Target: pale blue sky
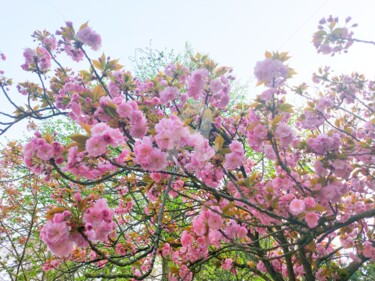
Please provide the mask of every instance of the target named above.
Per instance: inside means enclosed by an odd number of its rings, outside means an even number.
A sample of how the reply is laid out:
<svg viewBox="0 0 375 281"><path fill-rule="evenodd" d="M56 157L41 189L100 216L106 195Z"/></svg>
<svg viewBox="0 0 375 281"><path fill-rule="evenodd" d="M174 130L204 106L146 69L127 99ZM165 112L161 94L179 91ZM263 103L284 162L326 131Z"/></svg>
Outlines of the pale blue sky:
<svg viewBox="0 0 375 281"><path fill-rule="evenodd" d="M375 7L375 0L314 0L309 1L297 0L271 0L267 1L245 0L138 0L109 0L105 1L69 0L60 1L48 0L20 0L8 1L2 0L0 23L2 31L0 49L7 54L9 61L17 70L22 61L22 49L33 44L29 35L36 29L57 30L67 20L73 21L77 27L85 21L89 21L91 26L102 35L103 43L102 51L114 57L118 57L125 65L129 65L127 58L134 53L135 48L148 46L150 39L156 48L170 48L182 50L186 41L191 42L195 50L208 53L219 62L233 67L241 78L251 77L254 63L262 58L264 50L276 50L289 51L293 57L292 65L301 73L302 69L320 62L343 60L343 58L326 60L321 56L316 56L310 61L315 52L310 41L319 19L330 14L337 15L343 18L350 15L358 23L357 34L368 39L375 39L375 18L373 14ZM364 62L360 62L353 53L350 65L361 66ZM355 48L360 50L356 55L360 56L369 48Z"/></svg>
<svg viewBox="0 0 375 281"><path fill-rule="evenodd" d="M261 60L265 50L276 51L289 51L293 58L289 63L298 73L297 80L308 80L319 65L332 65L343 73L357 70L364 72L371 78L375 78L374 64L375 60L375 46L353 46L348 55L331 57L317 55L311 43L312 33L316 30L317 22L323 17L331 14L343 18L350 16L359 24L355 35L361 39L375 40L375 0L270 0L266 1L246 0L142 0L109 0L105 1L69 0L59 1L55 0L0 0L2 14L0 18L1 33L0 50L6 54L9 60L0 67L17 79L26 77L21 71L20 66L23 62L22 52L25 47L34 46L30 35L37 29L57 30L67 20L72 20L76 27L87 21L94 30L101 34L104 47L97 53L98 57L102 51L114 58L120 58L120 62L126 66L130 66L128 57L134 54L135 48L148 46L151 39L153 47L160 49L167 48L179 51L183 50L185 42L189 41L196 51L207 53L221 64L233 67L237 76L243 80L251 79L255 62Z"/></svg>

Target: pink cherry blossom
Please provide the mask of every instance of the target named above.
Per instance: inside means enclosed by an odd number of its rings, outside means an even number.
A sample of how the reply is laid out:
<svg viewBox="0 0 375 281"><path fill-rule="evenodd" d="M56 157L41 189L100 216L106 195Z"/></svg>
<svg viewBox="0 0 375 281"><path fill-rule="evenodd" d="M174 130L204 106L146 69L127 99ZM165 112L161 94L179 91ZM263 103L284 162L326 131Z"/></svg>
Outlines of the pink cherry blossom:
<svg viewBox="0 0 375 281"><path fill-rule="evenodd" d="M288 73L289 71L287 66L283 64L280 60L267 58L262 61L257 62L254 70L254 74L258 81L266 82L268 86L272 87L276 87L288 77Z"/></svg>
<svg viewBox="0 0 375 281"><path fill-rule="evenodd" d="M277 128L275 132L276 136L280 139L280 143L281 147L285 148L286 147L293 141L293 133L290 127L285 123L280 123Z"/></svg>
<svg viewBox="0 0 375 281"><path fill-rule="evenodd" d="M225 157L226 161L224 165L225 169L235 169L243 165L245 159L243 147L241 143L237 141L232 141L232 142L229 147L231 149L231 153L226 154Z"/></svg>
<svg viewBox="0 0 375 281"><path fill-rule="evenodd" d="M294 215L296 216L305 211L305 202L302 200L297 199L293 199L290 204L289 207L290 212Z"/></svg>
<svg viewBox="0 0 375 281"><path fill-rule="evenodd" d="M100 199L96 201L93 207L86 210L83 217L83 221L85 224L87 235L91 241L103 241L107 240L108 235L114 230L114 226L113 217L114 212L109 208L106 199Z"/></svg>
<svg viewBox="0 0 375 281"><path fill-rule="evenodd" d="M177 116L172 116L168 119L165 118L161 120L155 127L157 133L155 137L155 140L159 148L167 150L170 150L174 148L178 148L186 143L186 138L189 133L188 128L184 127L182 123Z"/></svg>
<svg viewBox="0 0 375 281"><path fill-rule="evenodd" d="M180 239L181 241L182 246L187 247L191 246L194 240L193 236L190 235L187 231L183 231Z"/></svg>
<svg viewBox="0 0 375 281"><path fill-rule="evenodd" d="M314 212L308 212L307 214L306 212L305 219L306 222L310 228L314 228L318 225L319 215Z"/></svg>
<svg viewBox="0 0 375 281"><path fill-rule="evenodd" d="M225 270L230 271L232 267L233 261L231 258L227 258L227 260L226 258L222 264L222 268Z"/></svg>
<svg viewBox="0 0 375 281"><path fill-rule="evenodd" d="M101 44L101 39L100 35L93 31L90 27L87 26L77 32L77 36L80 41L85 44L89 46L94 50L96 51L100 48Z"/></svg>
<svg viewBox="0 0 375 281"><path fill-rule="evenodd" d="M203 94L203 89L205 85L208 74L208 71L205 69L198 69L191 73L191 75L188 80L188 93L189 97L191 97L196 100Z"/></svg>
<svg viewBox="0 0 375 281"><path fill-rule="evenodd" d="M179 94L179 92L178 88L174 87L167 86L160 94L160 99L161 103L165 104L170 101L174 100Z"/></svg>

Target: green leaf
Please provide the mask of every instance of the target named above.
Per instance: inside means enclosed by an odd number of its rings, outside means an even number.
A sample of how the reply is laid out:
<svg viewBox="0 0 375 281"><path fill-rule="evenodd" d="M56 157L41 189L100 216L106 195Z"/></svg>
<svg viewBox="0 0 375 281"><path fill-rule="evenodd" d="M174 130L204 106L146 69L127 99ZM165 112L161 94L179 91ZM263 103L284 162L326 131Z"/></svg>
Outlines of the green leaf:
<svg viewBox="0 0 375 281"><path fill-rule="evenodd" d="M80 145L85 146L86 142L89 138L89 136L85 136L80 134L74 134L70 136L71 139L76 142Z"/></svg>
<svg viewBox="0 0 375 281"><path fill-rule="evenodd" d="M293 106L291 104L285 103L283 104L281 104L278 106L279 110L283 112L294 113Z"/></svg>
<svg viewBox="0 0 375 281"><path fill-rule="evenodd" d="M215 151L219 151L222 147L224 143L224 138L220 135L218 135L215 139L214 143L214 147Z"/></svg>
<svg viewBox="0 0 375 281"><path fill-rule="evenodd" d="M79 31L83 30L83 29L88 27L88 21L86 22L80 26Z"/></svg>

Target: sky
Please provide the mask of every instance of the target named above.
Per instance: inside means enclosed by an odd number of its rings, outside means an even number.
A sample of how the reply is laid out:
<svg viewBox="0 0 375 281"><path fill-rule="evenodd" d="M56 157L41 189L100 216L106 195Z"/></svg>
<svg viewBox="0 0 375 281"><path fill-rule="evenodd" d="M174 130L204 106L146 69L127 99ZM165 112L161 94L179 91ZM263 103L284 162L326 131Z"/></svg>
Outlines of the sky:
<svg viewBox="0 0 375 281"><path fill-rule="evenodd" d="M1 34L0 51L6 54L8 60L0 65L7 75L17 81L28 79L29 74L22 72L20 66L23 62L22 51L27 47L35 46L30 36L34 30L44 30L55 31L68 20L73 22L76 28L88 20L92 28L102 36L102 48L95 56L100 56L102 52L114 58L119 58L124 67L131 68L129 57L134 55L136 49L151 46L157 49L173 49L179 52L184 50L185 43L189 42L195 51L208 54L221 65L233 67L235 75L242 81L249 81L255 85L253 81L253 69L256 62L263 59L265 51L288 51L292 57L288 64L297 71L296 81L307 81L319 66L329 65L339 73L349 73L355 70L363 73L375 80L375 46L355 44L348 54L333 57L318 55L311 43L312 35L316 30L317 24L320 19L329 15L338 16L343 20L348 16L352 17L354 22L359 24L355 31L355 37L375 41L375 18L373 14L375 7L375 0L270 0L266 1L246 0L130 0L109 0L105 1L71 0L58 1L50 0L0 0L2 14L0 18ZM261 90L253 88L249 89L249 95L254 95ZM0 97L0 108L8 107Z"/></svg>

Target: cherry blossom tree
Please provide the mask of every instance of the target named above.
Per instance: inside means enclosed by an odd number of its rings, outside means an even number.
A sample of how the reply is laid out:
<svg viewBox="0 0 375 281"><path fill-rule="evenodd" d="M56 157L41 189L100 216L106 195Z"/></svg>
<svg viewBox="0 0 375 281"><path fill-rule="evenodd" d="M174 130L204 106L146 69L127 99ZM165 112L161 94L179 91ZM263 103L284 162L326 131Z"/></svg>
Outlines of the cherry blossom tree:
<svg viewBox="0 0 375 281"><path fill-rule="evenodd" d="M214 280L216 276L246 280L347 280L364 265L375 261L374 221L375 211L374 191L375 135L375 82L358 73L347 75L334 75L329 68L321 68L313 77L314 88L320 88L319 94L312 94L308 83L293 87L289 81L295 72L288 64L288 53L266 53L265 58L256 64L254 74L263 91L250 102L240 102L229 107L231 87L234 77L229 67L219 67L209 56L195 55L188 67L179 63L170 64L152 78L144 80L135 77L121 66L118 61L103 54L97 59L91 59L89 53L101 49L101 37L85 23L76 31L71 21L54 34L41 30L33 33L39 47L25 49L23 69L34 74L39 82L22 82L13 87L13 82L2 71L0 81L1 91L16 110L13 114L3 112L2 133L23 119L66 118L80 127L81 132L69 135L69 141L61 141L56 133L36 132L23 149L23 161L30 171L48 183L55 193L46 213L47 220L40 229L40 238L59 262L69 265L67 272L84 272L85 277L122 280L143 280L151 276L165 280ZM340 26L337 18L322 19L312 39L319 53L334 54L347 50L354 42L375 43L354 38L348 18L344 27ZM89 68L77 72L62 65L58 59L65 54L78 64L85 61ZM306 103L298 112L285 100L288 95L302 97ZM22 106L13 101L9 92L16 90L26 97L26 104ZM58 262L51 266L45 269L59 270Z"/></svg>

